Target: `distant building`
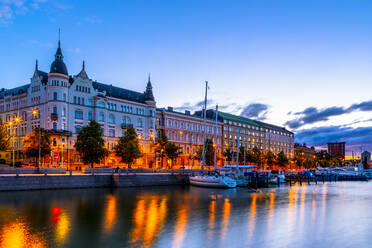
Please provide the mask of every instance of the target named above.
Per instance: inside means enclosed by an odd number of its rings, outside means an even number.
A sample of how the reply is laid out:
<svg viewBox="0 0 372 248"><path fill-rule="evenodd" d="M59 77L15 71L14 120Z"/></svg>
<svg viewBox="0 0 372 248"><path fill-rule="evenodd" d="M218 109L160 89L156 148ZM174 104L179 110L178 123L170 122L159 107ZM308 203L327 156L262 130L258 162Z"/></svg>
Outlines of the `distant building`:
<svg viewBox="0 0 372 248"><path fill-rule="evenodd" d="M370 165L371 153L367 151L363 151L365 152L361 153L361 162L363 166L364 169L370 169Z"/></svg>
<svg viewBox="0 0 372 248"><path fill-rule="evenodd" d="M307 147L306 144L301 145L301 144L296 143L294 144L295 154L299 155L303 155L304 157L308 159L315 158L316 152L314 147Z"/></svg>
<svg viewBox="0 0 372 248"><path fill-rule="evenodd" d="M328 147L328 153L332 156L341 159L345 159L345 142L333 142L331 143L327 143Z"/></svg>
<svg viewBox="0 0 372 248"><path fill-rule="evenodd" d="M203 124L204 126L203 118L191 114L190 111L180 112L176 111L171 107L166 108L158 108L156 111L156 120L157 118L156 127L157 131L163 130L168 138L170 142L174 143L180 147L181 154L177 160L174 166L178 167L183 166L197 167L198 163L194 158L198 149L203 146ZM211 139L217 148L217 154L222 154L222 123L217 121L217 131L216 126L215 117L206 118L206 128L205 139ZM223 165L223 161L218 160L216 165ZM160 163L159 158L157 158L157 166Z"/></svg>

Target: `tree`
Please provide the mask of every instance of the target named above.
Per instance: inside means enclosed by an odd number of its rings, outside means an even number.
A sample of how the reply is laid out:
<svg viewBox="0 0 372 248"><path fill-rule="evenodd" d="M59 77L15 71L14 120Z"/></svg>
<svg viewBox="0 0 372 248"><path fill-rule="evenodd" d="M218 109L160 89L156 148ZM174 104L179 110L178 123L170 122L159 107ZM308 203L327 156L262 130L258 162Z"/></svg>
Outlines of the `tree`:
<svg viewBox="0 0 372 248"><path fill-rule="evenodd" d="M278 153L276 157L277 162L279 166L284 167L288 164L289 160L286 155L285 155L283 151L282 151Z"/></svg>
<svg viewBox="0 0 372 248"><path fill-rule="evenodd" d="M214 147L213 142L211 139L207 139L206 138L204 147L205 149L205 165L210 166L214 165ZM200 160L202 160L202 152L203 150L201 146L197 151L196 157Z"/></svg>
<svg viewBox="0 0 372 248"><path fill-rule="evenodd" d="M121 137L118 142L114 149L115 149L115 155L121 158L121 162L128 164L128 168L131 168L132 163L137 159L143 156L140 149L140 145L138 141L137 135L134 129L135 128L128 128L124 136Z"/></svg>
<svg viewBox="0 0 372 248"><path fill-rule="evenodd" d="M78 134L77 139L75 146L76 149L79 153L82 159L85 164L90 164L93 169L95 163L99 163L101 159L105 158L108 154L108 150L104 147L105 143L103 137L103 130L98 122L94 121L90 121L89 125L82 128Z"/></svg>
<svg viewBox="0 0 372 248"><path fill-rule="evenodd" d="M332 156L325 151L323 149L322 151L316 152L316 160L317 164L321 166L322 167L329 167L331 166L331 162Z"/></svg>
<svg viewBox="0 0 372 248"><path fill-rule="evenodd" d="M23 140L23 151L27 157L35 158L35 160L39 158L39 129L35 128L32 132L26 135ZM51 141L49 135L45 130L41 128L40 131L40 154L41 158L45 157L46 155L50 154L51 150ZM37 166L39 163L39 161L37 161Z"/></svg>
<svg viewBox="0 0 372 248"><path fill-rule="evenodd" d="M257 164L258 165L260 165L262 162L262 151L256 146L252 149L253 157L253 162Z"/></svg>
<svg viewBox="0 0 372 248"><path fill-rule="evenodd" d="M160 130L158 133L158 135L156 138L155 143L153 147L154 151L157 156L161 158L161 168L163 168L163 160L166 155L166 149L165 151L166 146L168 143L168 139L166 135L165 134L164 130Z"/></svg>
<svg viewBox="0 0 372 248"><path fill-rule="evenodd" d="M273 152L272 151L268 151L265 156L266 161L267 165L271 166L276 162L275 160L275 156Z"/></svg>
<svg viewBox="0 0 372 248"><path fill-rule="evenodd" d="M168 158L169 159L171 160L171 169L173 164L173 163L176 158L181 154L180 149L180 147L173 143L169 142L168 142L165 147L165 151Z"/></svg>
<svg viewBox="0 0 372 248"><path fill-rule="evenodd" d="M2 121L0 121L0 151L3 151L8 149L10 144L10 136L8 134L7 128L5 123Z"/></svg>
<svg viewBox="0 0 372 248"><path fill-rule="evenodd" d="M234 152L229 148L228 148L223 152L223 156L224 156L226 161L231 162L232 160L233 154Z"/></svg>

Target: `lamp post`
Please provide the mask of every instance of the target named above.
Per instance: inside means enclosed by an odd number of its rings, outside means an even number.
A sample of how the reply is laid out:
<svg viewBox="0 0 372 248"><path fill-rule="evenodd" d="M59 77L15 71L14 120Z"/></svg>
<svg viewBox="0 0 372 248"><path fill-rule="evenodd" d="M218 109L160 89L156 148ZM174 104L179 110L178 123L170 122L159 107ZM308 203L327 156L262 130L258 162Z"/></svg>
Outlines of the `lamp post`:
<svg viewBox="0 0 372 248"><path fill-rule="evenodd" d="M150 136L150 140L152 144L150 144L150 146L154 147L154 135L151 131ZM154 164L156 168L156 154L154 150L152 149L154 148L150 149L153 150L154 159Z"/></svg>
<svg viewBox="0 0 372 248"><path fill-rule="evenodd" d="M40 169L41 161L41 149L40 145L41 141L41 126L40 117L39 115L39 119L38 136L38 142L39 140L38 145L38 166ZM35 117L40 114L39 110L35 109L33 110L32 111L32 115Z"/></svg>
<svg viewBox="0 0 372 248"><path fill-rule="evenodd" d="M13 168L15 167L14 164L15 166L14 161L14 127L13 129L13 135L12 150L12 162ZM14 121L9 121L8 124L10 128L10 133L12 133L12 128L14 123L12 122Z"/></svg>

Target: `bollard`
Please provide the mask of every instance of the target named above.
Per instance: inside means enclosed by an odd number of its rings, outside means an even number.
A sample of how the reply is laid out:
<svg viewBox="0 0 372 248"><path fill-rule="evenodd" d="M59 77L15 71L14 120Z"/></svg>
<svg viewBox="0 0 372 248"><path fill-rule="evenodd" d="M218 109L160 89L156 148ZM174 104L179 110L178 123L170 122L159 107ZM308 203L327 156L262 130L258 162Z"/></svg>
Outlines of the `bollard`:
<svg viewBox="0 0 372 248"><path fill-rule="evenodd" d="M16 170L16 177L20 176L19 175L19 172L17 168Z"/></svg>
<svg viewBox="0 0 372 248"><path fill-rule="evenodd" d="M324 176L325 175L322 175L322 179L323 183L323 185L325 181Z"/></svg>
<svg viewBox="0 0 372 248"><path fill-rule="evenodd" d="M47 170L45 168L44 175L45 176L47 176Z"/></svg>
<svg viewBox="0 0 372 248"><path fill-rule="evenodd" d="M308 183L310 186L310 176L308 176Z"/></svg>
<svg viewBox="0 0 372 248"><path fill-rule="evenodd" d="M92 176L94 176L94 169L92 167Z"/></svg>
<svg viewBox="0 0 372 248"><path fill-rule="evenodd" d="M72 169L70 169L70 176L72 176Z"/></svg>

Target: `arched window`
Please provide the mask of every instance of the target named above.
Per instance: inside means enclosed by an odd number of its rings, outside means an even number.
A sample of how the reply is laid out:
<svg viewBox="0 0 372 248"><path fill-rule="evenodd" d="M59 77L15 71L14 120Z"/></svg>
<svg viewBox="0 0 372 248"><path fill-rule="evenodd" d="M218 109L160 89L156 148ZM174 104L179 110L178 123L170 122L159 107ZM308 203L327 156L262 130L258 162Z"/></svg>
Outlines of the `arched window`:
<svg viewBox="0 0 372 248"><path fill-rule="evenodd" d="M105 103L101 101L98 102L98 107L106 108L105 107Z"/></svg>
<svg viewBox="0 0 372 248"><path fill-rule="evenodd" d="M110 114L109 117L109 121L107 122L114 124L115 122L115 116L112 114Z"/></svg>
<svg viewBox="0 0 372 248"><path fill-rule="evenodd" d="M57 114L57 107L55 105L53 108L53 113L56 114Z"/></svg>
<svg viewBox="0 0 372 248"><path fill-rule="evenodd" d="M53 95L53 100L58 100L57 97L57 92L54 92Z"/></svg>
<svg viewBox="0 0 372 248"><path fill-rule="evenodd" d="M57 130L57 123L55 122L53 122L53 130Z"/></svg>

